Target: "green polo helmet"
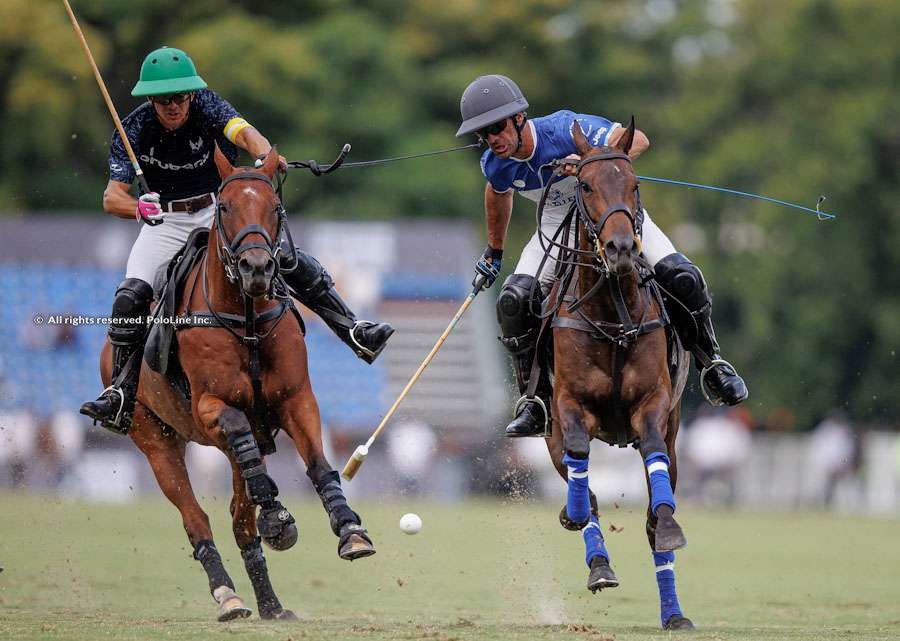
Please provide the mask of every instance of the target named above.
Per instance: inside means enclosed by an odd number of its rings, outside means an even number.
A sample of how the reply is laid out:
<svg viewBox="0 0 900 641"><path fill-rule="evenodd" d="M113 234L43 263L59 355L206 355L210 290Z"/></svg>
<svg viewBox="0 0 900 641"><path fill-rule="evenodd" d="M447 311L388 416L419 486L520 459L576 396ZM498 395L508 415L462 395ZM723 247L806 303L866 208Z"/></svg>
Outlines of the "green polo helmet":
<svg viewBox="0 0 900 641"><path fill-rule="evenodd" d="M207 87L206 82L198 75L193 61L185 51L176 48L164 46L149 53L144 60L141 68L139 80L131 92L134 97L154 96L196 91Z"/></svg>

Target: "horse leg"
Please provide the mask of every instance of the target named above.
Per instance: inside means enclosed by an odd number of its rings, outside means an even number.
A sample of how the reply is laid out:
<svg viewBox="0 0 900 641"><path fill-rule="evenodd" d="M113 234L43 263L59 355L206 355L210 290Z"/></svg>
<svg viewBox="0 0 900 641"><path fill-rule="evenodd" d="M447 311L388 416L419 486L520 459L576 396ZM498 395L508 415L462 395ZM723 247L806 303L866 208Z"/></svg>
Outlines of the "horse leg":
<svg viewBox="0 0 900 641"><path fill-rule="evenodd" d="M296 395L281 405L280 414L283 429L290 435L299 454L307 466L307 474L312 482L328 516L333 533L339 538L338 551L340 558L351 561L375 554L374 544L362 525L360 516L351 509L343 492L339 474L331 467L324 454L321 433L321 424L318 406L308 381Z"/></svg>
<svg viewBox="0 0 900 641"><path fill-rule="evenodd" d="M606 548L597 512L596 499L590 491L588 481L588 469L590 445L590 438L588 430L582 419L582 410L575 402L560 401L560 424L562 435L562 444L564 452L561 461L565 468L568 489L566 506L559 519L565 528L581 530L585 546L585 560L589 570L587 586L591 592L618 586L619 582L609 563L609 554ZM551 457L553 453L551 445Z"/></svg>
<svg viewBox="0 0 900 641"><path fill-rule="evenodd" d="M247 488L252 504L261 506L257 522L257 527L262 538L269 546L276 550L286 550L293 546L298 538L298 532L294 518L286 508L277 500L278 488L274 481L268 474L249 422L245 414L211 394L203 394L197 405L201 421L209 429L217 425L221 429Z"/></svg>
<svg viewBox="0 0 900 641"><path fill-rule="evenodd" d="M283 608L271 585L267 567L254 519L256 508L247 494L241 470L236 461L232 459L233 496L230 507L233 519L233 532L256 596L259 613L262 619L298 620L292 611Z"/></svg>
<svg viewBox="0 0 900 641"><path fill-rule="evenodd" d="M640 440L640 451L644 461L650 501L648 527L652 524L654 531L654 550L658 552L668 552L685 546L687 541L681 528L674 519L676 504L674 496L674 480L670 472L673 459L664 437L663 431L667 432L668 399L666 395L658 394L642 404L632 417L632 425Z"/></svg>
<svg viewBox="0 0 900 641"><path fill-rule="evenodd" d="M185 441L172 430L168 429L138 401L135 407L129 435L147 459L163 493L176 507L181 514L185 531L194 550L194 558L200 561L207 575L211 594L219 606L218 619L224 621L250 616L251 612L234 590L234 584L225 569L214 543L208 517L201 508L192 490L184 461Z"/></svg>
<svg viewBox="0 0 900 641"><path fill-rule="evenodd" d="M648 514L646 527L648 539L656 571L656 579L658 587L660 602L660 613L662 628L668 630L688 630L694 628L693 623L682 614L677 594L674 569L675 559L675 551L656 552L656 539L658 523L657 516L652 512L652 507L648 506ZM673 492L677 481L677 468L675 450L675 438L677 433L679 417L679 411L675 410L670 414L665 442L670 460L669 471Z"/></svg>

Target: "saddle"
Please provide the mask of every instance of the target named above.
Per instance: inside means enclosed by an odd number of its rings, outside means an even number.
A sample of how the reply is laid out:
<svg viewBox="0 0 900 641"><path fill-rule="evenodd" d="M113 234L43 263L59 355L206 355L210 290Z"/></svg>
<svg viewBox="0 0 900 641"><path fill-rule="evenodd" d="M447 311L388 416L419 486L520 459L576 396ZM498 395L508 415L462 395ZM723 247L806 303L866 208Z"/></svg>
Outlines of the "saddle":
<svg viewBox="0 0 900 641"><path fill-rule="evenodd" d="M186 281L193 268L205 254L209 237L209 229L199 228L192 231L185 244L165 267L160 268L156 276L154 288L159 294L153 316L156 322L152 323L144 351L144 358L150 368L161 375L167 375L174 382L183 377L178 364L177 351L177 341L174 340L176 328L174 321L178 312L176 308L183 293ZM169 372L172 367L177 367L178 372ZM185 395L189 398L189 392Z"/></svg>

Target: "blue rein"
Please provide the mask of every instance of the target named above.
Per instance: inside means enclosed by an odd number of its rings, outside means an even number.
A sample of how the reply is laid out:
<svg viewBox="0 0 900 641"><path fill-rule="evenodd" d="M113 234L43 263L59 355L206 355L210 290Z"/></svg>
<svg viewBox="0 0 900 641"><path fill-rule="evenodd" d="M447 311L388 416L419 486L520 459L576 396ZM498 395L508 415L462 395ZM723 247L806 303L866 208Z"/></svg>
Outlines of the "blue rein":
<svg viewBox="0 0 900 641"><path fill-rule="evenodd" d="M638 176L639 180L684 186L694 188L703 189L735 195L748 198L761 200L793 208L816 215L819 220L826 220L836 218L836 214L821 211L820 207L826 198L823 194L817 200L815 209L813 209L792 203L756 194L726 188L688 182L663 178L644 176Z"/></svg>

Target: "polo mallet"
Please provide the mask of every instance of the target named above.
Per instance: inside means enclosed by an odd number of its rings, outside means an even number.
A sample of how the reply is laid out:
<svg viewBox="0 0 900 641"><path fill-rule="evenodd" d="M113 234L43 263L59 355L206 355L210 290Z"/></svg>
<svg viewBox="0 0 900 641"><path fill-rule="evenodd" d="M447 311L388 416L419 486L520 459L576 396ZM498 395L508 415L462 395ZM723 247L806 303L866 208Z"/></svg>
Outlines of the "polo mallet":
<svg viewBox="0 0 900 641"><path fill-rule="evenodd" d="M345 465L342 471L342 476L349 481L356 475L375 440L383 430L405 397L430 363L447 338L483 287L486 279L484 275L478 275L473 284L473 288L431 350L388 411L365 444L358 446Z"/></svg>
<svg viewBox="0 0 900 641"><path fill-rule="evenodd" d="M102 94L133 167L140 185L145 194L151 191L131 145L125 133L120 119L92 55L84 35L70 5L68 0L62 0L85 54L88 59Z"/></svg>

